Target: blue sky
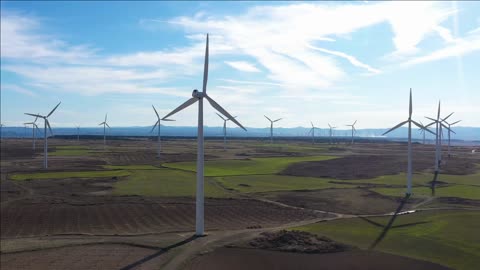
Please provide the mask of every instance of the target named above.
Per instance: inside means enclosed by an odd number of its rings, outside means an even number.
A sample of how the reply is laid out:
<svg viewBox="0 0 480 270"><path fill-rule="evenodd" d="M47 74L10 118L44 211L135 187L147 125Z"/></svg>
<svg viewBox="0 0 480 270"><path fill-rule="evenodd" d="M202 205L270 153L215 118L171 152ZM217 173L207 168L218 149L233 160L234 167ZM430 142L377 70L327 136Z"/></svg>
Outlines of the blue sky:
<svg viewBox="0 0 480 270"><path fill-rule="evenodd" d="M30 119L23 112L45 114L61 100L62 104L51 118L52 126L94 126L103 121L104 114L108 112L110 126L153 125L155 120L152 104L164 115L190 97L193 89L201 88L205 34L210 32L210 65L208 93L220 104L239 119L244 126L257 127L269 126L264 114L273 118L284 118L278 125L285 127L308 126L311 120L319 127L326 127L328 123L339 126L358 120L357 128L383 128L391 126L407 118L409 87L413 88L414 102L414 118L426 122L423 117L435 115L438 100L442 99L442 111L444 116L455 110L452 120L462 119L462 126L480 126L479 68L480 58L480 2L469 1L461 2L218 2L45 2L1 1L1 122L7 126L20 125ZM178 121L167 123L173 125L196 125L196 107L192 106L174 117ZM210 127L224 124L207 105L204 123Z"/></svg>

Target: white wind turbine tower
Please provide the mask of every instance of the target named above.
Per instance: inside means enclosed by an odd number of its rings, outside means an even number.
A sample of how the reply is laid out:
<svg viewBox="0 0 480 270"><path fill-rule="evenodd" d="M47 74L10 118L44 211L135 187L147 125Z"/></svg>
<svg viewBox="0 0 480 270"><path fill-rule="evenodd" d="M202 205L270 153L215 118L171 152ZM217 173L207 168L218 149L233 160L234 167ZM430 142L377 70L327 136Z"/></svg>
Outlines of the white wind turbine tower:
<svg viewBox="0 0 480 270"><path fill-rule="evenodd" d="M273 123L277 122L278 121L282 120L282 118L277 119L272 121L270 118L265 115L263 116L270 121L270 135L271 143L273 143Z"/></svg>
<svg viewBox="0 0 480 270"><path fill-rule="evenodd" d="M48 143L47 126L51 134L53 134L51 127L48 120L48 117L52 115L53 113L58 107L61 103L62 102L59 102L48 115L44 116L38 114L24 113L27 115L43 118L44 120L44 141L45 139L44 148L44 167L45 169L48 168Z"/></svg>
<svg viewBox="0 0 480 270"><path fill-rule="evenodd" d="M356 132L355 125L357 121L356 119L354 123L350 125L346 125L346 126L350 126L351 128L351 137L352 139L351 144L355 143L354 142L354 132Z"/></svg>
<svg viewBox="0 0 480 270"><path fill-rule="evenodd" d="M156 122L152 128L153 129L149 132L153 132L156 126L158 125L158 139L157 137L158 145L158 151L157 156L160 160L161 154L161 121L174 121L176 120L168 119L162 119L160 118L158 113L154 106L152 104L152 108L153 108L155 113L157 117L157 121Z"/></svg>
<svg viewBox="0 0 480 270"><path fill-rule="evenodd" d="M32 150L35 151L36 147L36 131L38 131L38 125L37 127L36 122L38 118L37 116L33 122L25 123L23 124L28 125L32 125Z"/></svg>
<svg viewBox="0 0 480 270"><path fill-rule="evenodd" d="M328 122L329 130L330 144L332 143L333 135L333 129L337 128L333 126L331 126Z"/></svg>
<svg viewBox="0 0 480 270"><path fill-rule="evenodd" d="M449 123L443 119L442 121L446 123L448 126L448 157L450 157L450 140L451 136L450 134L451 132L455 134L456 134L452 129L451 131L451 126L452 126L460 122L461 122L461 120L455 121L457 122Z"/></svg>
<svg viewBox="0 0 480 270"><path fill-rule="evenodd" d="M106 128L107 126L110 130L110 127L107 122L107 115L106 113L105 118L104 122L103 122L98 125L103 125L104 141L104 149L106 146Z"/></svg>
<svg viewBox="0 0 480 270"><path fill-rule="evenodd" d="M315 144L315 129L319 129L318 128L314 126L313 122L311 122L312 127L309 131L308 134L312 134L312 144Z"/></svg>
<svg viewBox="0 0 480 270"><path fill-rule="evenodd" d="M441 162L441 139L442 127L446 128L450 130L443 122L444 121L450 117L453 113L452 113L446 117L442 120L440 117L440 114L441 104L439 100L438 106L437 119L426 117L426 118L431 120L434 121L424 127L428 128L430 125L436 124L436 129L435 135L436 133L435 162L435 175L437 175L439 171L439 166Z"/></svg>
<svg viewBox="0 0 480 270"><path fill-rule="evenodd" d="M411 119L412 111L412 91L410 88L409 109L409 116L407 120L400 123L394 127L382 134L383 135L385 135L390 132L402 126L407 123L408 123L408 155L407 176L407 190L406 195L409 196L412 194L412 173L413 175L412 166L412 153L411 132L411 124L414 123L417 127L422 128L420 124L415 121ZM433 133L427 129L426 131Z"/></svg>
<svg viewBox="0 0 480 270"><path fill-rule="evenodd" d="M221 114L215 113L224 121L223 128L224 144L224 151L226 151L226 136L227 130L226 125L227 121L231 120L230 119L226 119L220 115ZM238 117L236 116L232 117L234 118Z"/></svg>
<svg viewBox="0 0 480 270"><path fill-rule="evenodd" d="M192 91L192 97L161 119L165 119L184 109L198 101L198 139L197 166L196 209L196 230L195 235L200 236L204 235L204 145L203 122L203 97L220 113L228 118L242 129L247 130L215 101L207 95L207 89L209 54L209 36L207 33L205 56L203 79L203 87L201 92L196 89Z"/></svg>

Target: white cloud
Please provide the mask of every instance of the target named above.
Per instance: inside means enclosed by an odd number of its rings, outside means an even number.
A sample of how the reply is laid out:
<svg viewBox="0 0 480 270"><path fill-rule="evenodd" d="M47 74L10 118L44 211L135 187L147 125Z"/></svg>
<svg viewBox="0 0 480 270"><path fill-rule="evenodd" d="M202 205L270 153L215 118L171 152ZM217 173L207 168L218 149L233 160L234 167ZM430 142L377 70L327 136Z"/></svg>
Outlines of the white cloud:
<svg viewBox="0 0 480 270"><path fill-rule="evenodd" d="M254 65L248 62L244 61L225 61L225 63L231 67L240 71L249 72L260 72L260 70Z"/></svg>
<svg viewBox="0 0 480 270"><path fill-rule="evenodd" d="M480 50L480 35L474 35L464 39L458 39L452 44L445 47L432 52L428 54L417 57L412 58L400 64L404 67L406 67L427 62L436 61L452 57L457 57Z"/></svg>
<svg viewBox="0 0 480 270"><path fill-rule="evenodd" d="M30 90L28 90L23 87L13 84L2 84L0 89L3 91L8 90L23 94L31 97L35 97L38 96L37 94Z"/></svg>
<svg viewBox="0 0 480 270"><path fill-rule="evenodd" d="M315 46L307 45L310 48L326 53L341 57L349 61L354 66L366 69L370 72L373 73L380 73L381 71L370 66L364 63L363 63L356 58L352 56L342 52L334 51L316 47Z"/></svg>

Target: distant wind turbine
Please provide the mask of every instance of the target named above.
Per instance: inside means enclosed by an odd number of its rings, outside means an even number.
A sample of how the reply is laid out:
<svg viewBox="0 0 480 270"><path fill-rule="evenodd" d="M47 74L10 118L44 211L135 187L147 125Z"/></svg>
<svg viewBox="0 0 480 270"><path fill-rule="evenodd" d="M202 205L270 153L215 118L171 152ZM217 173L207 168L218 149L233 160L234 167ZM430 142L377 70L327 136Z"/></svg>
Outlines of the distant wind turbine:
<svg viewBox="0 0 480 270"><path fill-rule="evenodd" d="M38 127L36 124L38 118L37 116L33 122L25 123L23 124L28 125L32 125L32 150L35 151L36 149L36 130L37 132L39 128Z"/></svg>
<svg viewBox="0 0 480 270"><path fill-rule="evenodd" d="M44 142L45 140L44 147L44 167L45 169L48 168L48 143L47 126L52 136L53 134L53 133L50 125L48 119L48 117L52 115L55 110L56 110L61 103L62 102L59 102L48 115L44 116L37 114L26 113L24 114L36 117L39 117L44 119Z"/></svg>
<svg viewBox="0 0 480 270"><path fill-rule="evenodd" d="M309 130L308 134L312 134L312 144L315 144L315 129L320 129L316 127L315 127L312 121L311 124L312 128Z"/></svg>
<svg viewBox="0 0 480 270"><path fill-rule="evenodd" d="M413 175L412 166L412 153L411 132L411 125L412 123L416 125L417 127L422 128L422 126L411 118L412 112L412 91L410 88L409 109L409 116L407 120L400 123L394 127L382 134L383 135L385 135L394 130L404 125L404 124L408 123L408 155L407 176L407 190L406 195L409 196L412 194L412 173ZM434 133L428 130L425 130L433 134Z"/></svg>
<svg viewBox="0 0 480 270"><path fill-rule="evenodd" d="M160 118L158 113L154 106L152 104L152 107L157 117L157 120L152 129L150 132L153 132L156 126L158 125L158 135L157 139L158 143L158 151L157 156L160 160L161 156L161 121L174 121L176 120L168 119L162 119Z"/></svg>
<svg viewBox="0 0 480 270"><path fill-rule="evenodd" d="M106 146L106 128L107 126L110 130L110 127L107 122L107 115L106 113L105 118L104 122L103 122L98 125L103 125L104 141L104 149Z"/></svg>
<svg viewBox="0 0 480 270"><path fill-rule="evenodd" d="M227 129L226 125L227 121L231 120L227 118L227 119L221 116L220 114L216 113L224 122L223 127L224 144L224 151L226 151L226 143ZM235 119L238 116L234 116Z"/></svg>
<svg viewBox="0 0 480 270"><path fill-rule="evenodd" d="M441 139L442 127L446 128L450 130L443 122L444 121L450 117L453 113L452 113L446 117L442 120L440 117L441 104L439 100L438 106L437 117L436 119L429 117L425 117L428 119L434 121L424 127L428 127L434 124L436 125L435 131L436 130L435 135L436 133L435 162L435 175L438 175L440 163L441 163Z"/></svg>
<svg viewBox="0 0 480 270"><path fill-rule="evenodd" d="M330 144L332 144L333 134L333 129L337 128L333 126L332 126L328 123L329 128L330 128L329 132L330 140Z"/></svg>
<svg viewBox="0 0 480 270"><path fill-rule="evenodd" d="M209 37L207 33L205 56L203 79L203 87L201 92L196 89L192 91L192 97L161 119L165 119L195 103L198 102L198 138L197 165L196 211L196 231L195 235L200 236L204 236L204 145L203 122L203 97L219 112L240 127L246 131L246 129L233 117L215 101L207 95L208 66L209 60Z"/></svg>
<svg viewBox="0 0 480 270"><path fill-rule="evenodd" d="M448 157L450 157L450 140L451 136L450 133L452 133L456 134L452 129L451 131L451 126L452 126L460 122L461 122L461 120L455 121L457 122L449 123L443 119L442 121L446 123L448 126Z"/></svg>
<svg viewBox="0 0 480 270"><path fill-rule="evenodd" d="M76 126L77 132L77 141L79 141L80 131L80 125L78 125Z"/></svg>
<svg viewBox="0 0 480 270"><path fill-rule="evenodd" d="M356 119L354 123L350 125L346 125L346 126L350 126L351 128L351 140L352 138L351 143L352 145L354 142L354 132L356 133L355 125L357 121Z"/></svg>
<svg viewBox="0 0 480 270"><path fill-rule="evenodd" d="M282 120L282 118L277 119L272 121L270 118L265 115L263 116L267 119L268 119L269 122L270 120L270 135L271 143L273 143L273 123L277 122L278 121Z"/></svg>
<svg viewBox="0 0 480 270"><path fill-rule="evenodd" d="M423 133L423 144L425 144L425 137L426 133L425 133L428 128L424 126L422 122L420 120L420 125L422 126L419 130L422 135Z"/></svg>

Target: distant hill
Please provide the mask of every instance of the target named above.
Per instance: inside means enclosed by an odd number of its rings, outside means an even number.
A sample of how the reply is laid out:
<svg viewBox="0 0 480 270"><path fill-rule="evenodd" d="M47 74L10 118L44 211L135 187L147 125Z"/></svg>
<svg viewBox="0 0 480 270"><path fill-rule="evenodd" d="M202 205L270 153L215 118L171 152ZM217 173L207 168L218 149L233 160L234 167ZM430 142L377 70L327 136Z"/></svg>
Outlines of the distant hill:
<svg viewBox="0 0 480 270"><path fill-rule="evenodd" d="M375 138L379 137L392 140L406 140L408 130L405 126L390 133L385 137L380 136L388 129L358 129L355 136L365 138ZM156 136L150 132L151 126L146 127L113 127L109 130L108 134L112 136ZM452 140L475 141L480 143L480 127L454 127L455 134L451 134ZM187 126L183 127L167 126L162 126L162 136L183 137L195 137L197 134L197 128ZM269 137L269 128L247 128L247 133L239 128L228 128L227 132L228 136L237 137ZM281 137L306 137L310 128L301 127L289 128L283 128L279 127L274 129L274 136ZM22 127L2 127L2 137L31 137L31 129ZM103 128L93 127L80 128L80 135L103 135ZM209 137L222 136L222 127L210 127L206 126L204 129L204 134ZM52 128L55 135L76 135L76 128ZM351 136L350 130L344 129L334 131L334 137L347 137ZM316 137L328 137L329 129L320 129L315 132ZM422 140L423 136L417 128L412 131L412 137L417 140ZM434 136L429 133L426 137L427 140L433 140ZM445 139L448 133L444 132Z"/></svg>

